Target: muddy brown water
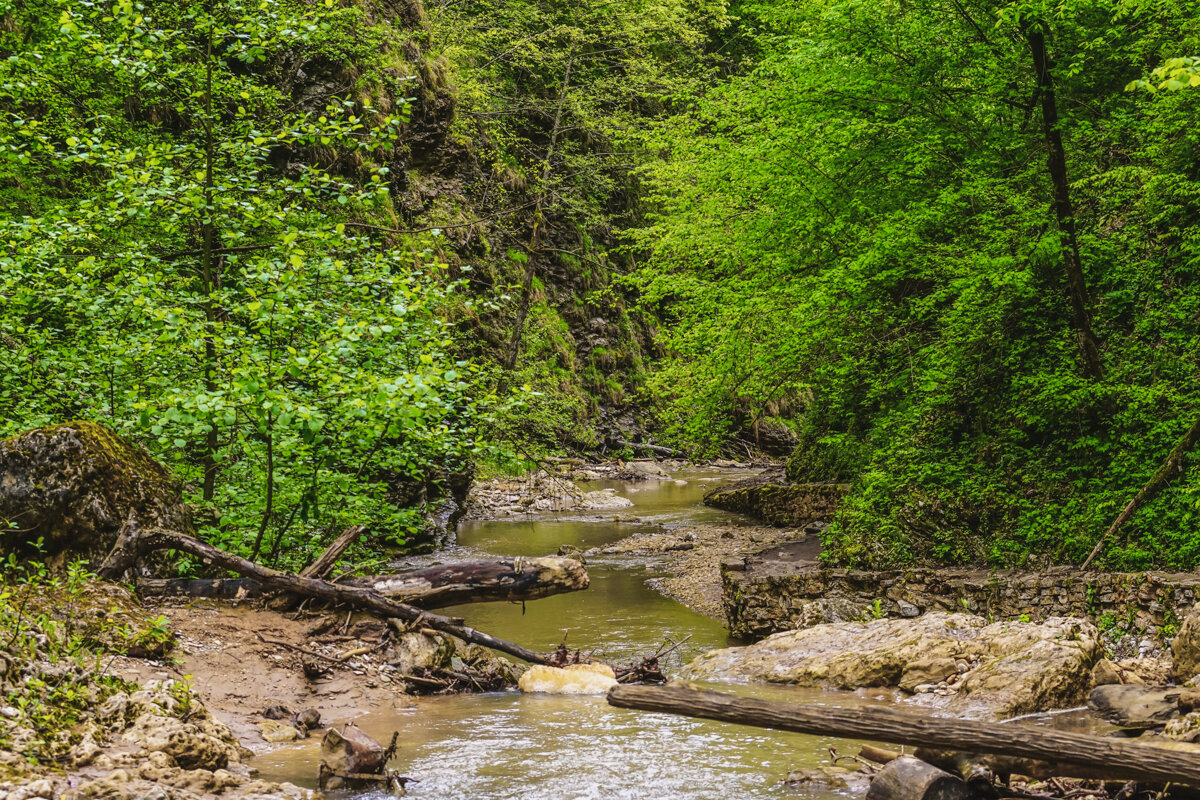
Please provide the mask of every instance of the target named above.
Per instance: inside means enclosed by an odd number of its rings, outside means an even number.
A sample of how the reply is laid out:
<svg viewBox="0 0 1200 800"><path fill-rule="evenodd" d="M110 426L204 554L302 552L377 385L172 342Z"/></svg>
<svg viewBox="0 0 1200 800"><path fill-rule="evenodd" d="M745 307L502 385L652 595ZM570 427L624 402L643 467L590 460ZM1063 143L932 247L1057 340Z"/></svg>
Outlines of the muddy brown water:
<svg viewBox="0 0 1200 800"><path fill-rule="evenodd" d="M506 693L420 698L412 709L370 712L355 722L386 745L394 729L400 732L398 755L389 766L419 781L408 786L408 797L459 800L550 798L554 800L669 798L688 800L848 797L847 792L817 787L795 788L781 783L790 770L831 764L831 748L842 754L857 754L859 743L829 737L809 736L608 707L604 698ZM668 674L700 651L733 644L721 624L659 594L646 584L655 574L654 557L613 555L588 558L589 590L521 604L483 604L446 609L445 614L465 617L470 625L536 649L549 650L562 641L616 663L629 663L655 651L663 642L690 639L664 664ZM645 529L686 527L689 522L736 524L731 515L701 506L701 495L715 484L744 476L728 472L691 469L676 474L676 482L600 483L586 489L612 487L635 503L632 508L587 515L556 515L466 523L459 528L458 546L437 554L436 560L449 561L498 555L546 555L567 543L583 549L605 545ZM314 738L258 756L253 763L263 777L315 788L319 740ZM832 707L896 702L892 692L835 692L784 687L725 687L733 690ZM428 559L397 564L398 569L435 562Z"/></svg>

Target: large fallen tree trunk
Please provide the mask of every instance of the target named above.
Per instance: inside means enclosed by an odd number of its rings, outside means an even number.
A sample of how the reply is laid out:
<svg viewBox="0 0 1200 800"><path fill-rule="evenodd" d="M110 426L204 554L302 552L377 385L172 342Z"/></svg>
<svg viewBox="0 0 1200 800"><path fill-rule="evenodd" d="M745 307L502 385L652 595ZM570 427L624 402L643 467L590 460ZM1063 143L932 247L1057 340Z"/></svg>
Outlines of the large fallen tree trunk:
<svg viewBox="0 0 1200 800"><path fill-rule="evenodd" d="M590 583L584 564L574 559L555 557L523 558L519 557L446 564L415 571L387 575L355 577L337 581L342 585L371 590L389 599L426 609L440 608L467 603L501 601L520 602L586 589ZM249 578L219 579L139 579L136 584L139 594L233 597L240 593L244 596L254 596L262 593L262 586Z"/></svg>
<svg viewBox="0 0 1200 800"><path fill-rule="evenodd" d="M617 707L656 711L804 733L842 736L901 744L954 748L982 753L994 753L1088 767L1110 779L1168 782L1200 788L1200 759L1196 755L1112 738L1067 733L1048 729L934 717L882 707L845 709L754 699L680 686L652 687L621 685L610 690L607 701Z"/></svg>
<svg viewBox="0 0 1200 800"><path fill-rule="evenodd" d="M140 532L128 525L105 563L105 571L120 576L140 554L159 549L172 549L192 554L212 565L258 581L264 588L337 601L369 611L382 617L421 622L424 626L447 633L460 639L506 653L531 663L546 664L550 660L544 655L463 625L453 619L389 599L370 589L333 584L322 580L302 577L266 568L191 537L176 532L159 529Z"/></svg>

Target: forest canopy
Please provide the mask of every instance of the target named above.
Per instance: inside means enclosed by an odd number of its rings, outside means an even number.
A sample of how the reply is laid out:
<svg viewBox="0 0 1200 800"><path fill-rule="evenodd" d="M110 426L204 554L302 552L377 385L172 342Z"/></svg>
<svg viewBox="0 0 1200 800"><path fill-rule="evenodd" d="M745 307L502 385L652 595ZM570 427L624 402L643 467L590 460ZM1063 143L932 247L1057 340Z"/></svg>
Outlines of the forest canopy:
<svg viewBox="0 0 1200 800"><path fill-rule="evenodd" d="M0 434L87 417L141 441L182 477L208 537L240 552L295 560L345 524L364 522L398 542L421 530L420 508L396 498L482 463L497 470L546 453L594 451L635 436L709 456L760 423L787 427L798 443L786 466L791 480L850 483L850 495L826 537L824 557L841 564L971 563L1005 566L1081 561L1199 417L1200 12L1158 0L718 0L397 2L268 0L8 1L0 5ZM1106 546L1104 565L1133 569L1200 565L1200 483L1185 448L1166 481Z"/></svg>

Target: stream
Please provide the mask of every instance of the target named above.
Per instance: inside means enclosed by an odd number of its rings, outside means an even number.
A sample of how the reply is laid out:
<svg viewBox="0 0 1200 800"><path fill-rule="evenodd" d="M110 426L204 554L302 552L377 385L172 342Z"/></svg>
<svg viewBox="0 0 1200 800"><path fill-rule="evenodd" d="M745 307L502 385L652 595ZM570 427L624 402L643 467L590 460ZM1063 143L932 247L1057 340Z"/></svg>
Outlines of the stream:
<svg viewBox="0 0 1200 800"><path fill-rule="evenodd" d="M833 738L792 734L609 707L603 697L522 694L515 692L418 698L411 709L370 712L355 723L384 744L399 730L399 753L390 766L417 781L408 785L408 797L445 800L529 798L629 800L648 797L704 800L733 797L754 799L807 797L824 800L851 795L813 786L791 788L781 783L789 770L829 765L831 747L843 754L857 754L858 743ZM551 651L560 641L615 663L630 663L655 652L665 641L689 640L662 665L668 675L700 651L733 645L720 622L694 612L646 585L657 573L653 556L588 556L589 590L520 604L487 603L446 609L443 614L465 617L471 626L538 650ZM581 516L551 515L462 523L455 548L396 564L397 569L500 555L548 555L565 543L584 549L600 547L642 530L700 523L731 524L733 515L705 507L699 502L707 488L743 475L696 468L677 473L682 482L602 482L581 488L612 488L635 503L632 508ZM253 764L264 778L315 788L320 738L314 737L256 757ZM891 691L838 692L782 687L723 687L730 690L833 706L896 702Z"/></svg>

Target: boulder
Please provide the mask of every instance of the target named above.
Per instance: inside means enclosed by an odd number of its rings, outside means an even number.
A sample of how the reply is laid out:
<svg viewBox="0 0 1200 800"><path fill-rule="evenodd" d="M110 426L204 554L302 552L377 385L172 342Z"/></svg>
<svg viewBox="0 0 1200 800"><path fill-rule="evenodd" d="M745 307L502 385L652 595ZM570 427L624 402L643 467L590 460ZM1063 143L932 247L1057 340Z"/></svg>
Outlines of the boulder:
<svg viewBox="0 0 1200 800"><path fill-rule="evenodd" d="M401 674L412 674L420 670L448 667L455 651L454 639L442 634L431 635L417 631L398 633L395 641L388 647L385 660Z"/></svg>
<svg viewBox="0 0 1200 800"><path fill-rule="evenodd" d="M669 475L654 461L631 461L624 465L618 474L619 479L634 481L657 480L664 480L669 479Z"/></svg>
<svg viewBox="0 0 1200 800"><path fill-rule="evenodd" d="M739 681L751 680L831 688L938 686L947 711L1002 717L1081 703L1090 684L1092 667L1100 655L1099 635L1091 623L1075 618L1048 618L1044 623L1004 622L990 624L975 615L930 613L915 619L889 619L831 624L776 634L752 646L711 651L693 660L684 670L684 678Z"/></svg>
<svg viewBox="0 0 1200 800"><path fill-rule="evenodd" d="M34 430L0 442L0 526L13 526L15 531L0 537L0 556L44 557L52 568L60 568L75 557L87 560L91 568L97 570L126 524L138 525L143 530L160 527L191 534L191 513L182 500L180 487L175 478L144 449L101 424L79 421Z"/></svg>
<svg viewBox="0 0 1200 800"><path fill-rule="evenodd" d="M1185 683L1200 673L1200 604L1197 604L1184 620L1172 644L1173 666L1173 676L1178 683Z"/></svg>
<svg viewBox="0 0 1200 800"><path fill-rule="evenodd" d="M1151 687L1132 685L1109 684L1096 687L1088 696L1088 706L1105 720L1122 729L1141 731L1164 726L1169 720L1180 716L1179 701L1181 690L1177 687Z"/></svg>

